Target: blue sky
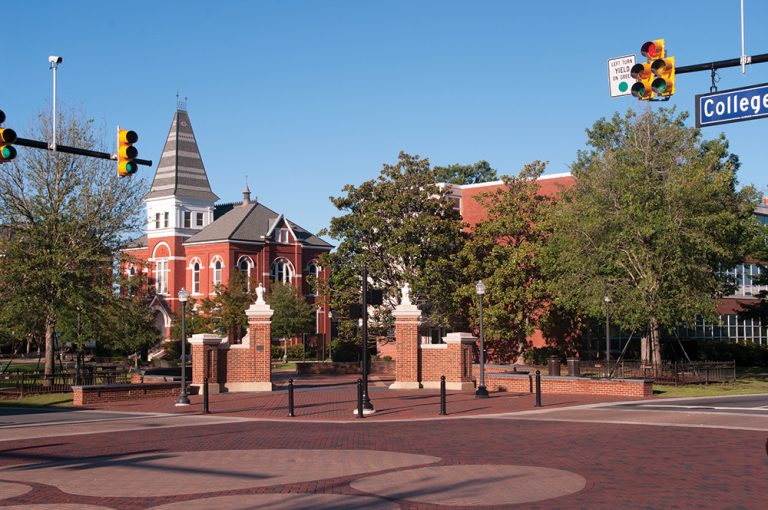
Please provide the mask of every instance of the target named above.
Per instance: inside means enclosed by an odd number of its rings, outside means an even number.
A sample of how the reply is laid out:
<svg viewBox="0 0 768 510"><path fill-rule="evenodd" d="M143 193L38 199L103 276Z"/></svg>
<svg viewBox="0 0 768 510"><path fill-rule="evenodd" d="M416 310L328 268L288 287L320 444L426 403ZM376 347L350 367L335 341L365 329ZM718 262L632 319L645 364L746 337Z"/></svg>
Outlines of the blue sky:
<svg viewBox="0 0 768 510"><path fill-rule="evenodd" d="M400 149L430 158L432 164L471 163L485 158L502 174L514 174L526 163L536 159L549 161L548 173L565 173L586 141L585 129L598 119L640 105L633 97L611 98L608 91L607 59L638 52L643 41L663 37L678 66L739 57L741 50L739 0L670 1L663 4L605 1L379 1L244 1L62 2L25 0L5 7L4 57L0 79L0 107L7 115L6 125L25 137L37 111L51 108L52 84L47 55L63 56L58 75L59 105L82 110L111 132L117 124L138 131L140 157L158 161L176 105L176 91L188 99L188 109L213 189L226 202L240 199L245 177L260 201L313 232L325 227L336 212L327 197L340 194L342 186L377 177L383 162L394 162ZM725 133L742 162L739 180L765 190L768 119L705 128L705 138ZM768 2L746 0L746 54L768 53ZM679 75L676 94L668 104L694 113L694 95L709 92L709 73ZM738 68L720 70L720 90L768 82L768 63L749 67L744 77ZM140 167L139 175L151 179L156 168Z"/></svg>

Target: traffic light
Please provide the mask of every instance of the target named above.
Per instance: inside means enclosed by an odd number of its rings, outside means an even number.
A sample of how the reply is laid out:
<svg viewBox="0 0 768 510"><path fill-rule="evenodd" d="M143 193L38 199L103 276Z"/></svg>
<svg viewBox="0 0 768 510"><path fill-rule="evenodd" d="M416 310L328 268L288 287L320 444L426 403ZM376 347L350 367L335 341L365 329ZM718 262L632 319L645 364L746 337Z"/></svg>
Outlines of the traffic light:
<svg viewBox="0 0 768 510"><path fill-rule="evenodd" d="M675 61L674 57L656 59L651 65L651 69L655 77L652 83L652 88L653 92L660 96L665 97L671 96L674 92L675 66Z"/></svg>
<svg viewBox="0 0 768 510"><path fill-rule="evenodd" d="M138 169L138 164L134 161L138 155L138 149L132 145L138 141L138 136L135 131L118 129L118 152L117 156L118 162L118 176L132 176Z"/></svg>
<svg viewBox="0 0 768 510"><path fill-rule="evenodd" d="M12 160L16 157L17 153L16 149L11 144L16 141L17 137L15 131L9 128L4 128L0 127L0 163L8 162ZM0 125L5 121L5 113L0 109Z"/></svg>
<svg viewBox="0 0 768 510"><path fill-rule="evenodd" d="M652 83L654 75L652 71L650 62L635 64L630 71L630 75L638 81L631 87L631 94L641 100L650 100L653 96Z"/></svg>
<svg viewBox="0 0 768 510"><path fill-rule="evenodd" d="M644 63L639 63L632 67L631 74L637 81L631 88L632 95L642 100L652 100L656 95L667 99L674 93L675 67L675 57L667 57L664 38L645 42L641 47L641 53L649 60Z"/></svg>

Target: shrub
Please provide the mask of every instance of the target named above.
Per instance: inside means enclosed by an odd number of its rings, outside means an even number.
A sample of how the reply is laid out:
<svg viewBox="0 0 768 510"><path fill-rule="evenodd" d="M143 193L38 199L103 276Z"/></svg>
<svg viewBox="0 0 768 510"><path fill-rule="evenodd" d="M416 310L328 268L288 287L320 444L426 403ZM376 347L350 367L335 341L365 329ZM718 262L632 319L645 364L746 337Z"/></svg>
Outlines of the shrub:
<svg viewBox="0 0 768 510"><path fill-rule="evenodd" d="M737 366L768 366L768 347L751 344L744 345L744 344L729 343L714 341L704 341L699 343L698 348L698 360L725 361L735 360Z"/></svg>
<svg viewBox="0 0 768 510"><path fill-rule="evenodd" d="M332 361L339 362L352 362L360 360L361 348L360 344L355 339L344 339L338 338L332 342L331 349L331 353Z"/></svg>
<svg viewBox="0 0 768 510"><path fill-rule="evenodd" d="M558 347L543 347L539 348L533 348L524 353L524 360L527 365L547 365L549 356L558 356L561 363L564 363L566 358L564 351Z"/></svg>
<svg viewBox="0 0 768 510"><path fill-rule="evenodd" d="M270 351L271 359L274 360L278 360L282 358L284 353L283 347L279 345L271 345Z"/></svg>
<svg viewBox="0 0 768 510"><path fill-rule="evenodd" d="M289 345L287 349L288 359L291 360L301 360L303 357L304 351L302 343L295 345Z"/></svg>

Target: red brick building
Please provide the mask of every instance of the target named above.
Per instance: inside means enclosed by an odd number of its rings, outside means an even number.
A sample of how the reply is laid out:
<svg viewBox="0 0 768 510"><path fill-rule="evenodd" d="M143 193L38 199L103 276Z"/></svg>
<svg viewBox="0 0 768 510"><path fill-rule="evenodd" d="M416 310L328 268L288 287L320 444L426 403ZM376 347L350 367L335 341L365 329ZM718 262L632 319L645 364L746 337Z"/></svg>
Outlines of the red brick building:
<svg viewBox="0 0 768 510"><path fill-rule="evenodd" d="M217 285L226 285L234 271L239 271L247 277L249 287L261 284L268 289L271 283L277 281L295 285L316 309L316 338L321 341L329 339L330 323L327 297L313 294L307 276L322 277L328 276L318 263L319 256L331 250L332 246L289 220L284 214L273 211L252 197L246 183L242 202L217 204L219 198L211 189L188 114L185 109L179 108L175 113L150 191L144 198L147 216L146 233L124 251L135 262L126 264L122 269L129 276L138 276L142 273L157 294L151 306L158 312L157 325L167 339L174 319L180 315L179 290L184 287L194 301L213 295Z"/></svg>

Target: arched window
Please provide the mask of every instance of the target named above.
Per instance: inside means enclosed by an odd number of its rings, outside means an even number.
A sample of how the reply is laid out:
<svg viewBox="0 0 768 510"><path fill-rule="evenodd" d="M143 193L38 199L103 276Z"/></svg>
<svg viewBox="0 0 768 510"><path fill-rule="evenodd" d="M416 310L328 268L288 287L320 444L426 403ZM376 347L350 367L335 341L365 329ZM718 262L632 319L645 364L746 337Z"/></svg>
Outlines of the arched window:
<svg viewBox="0 0 768 510"><path fill-rule="evenodd" d="M310 287L312 288L312 295L316 296L319 294L317 290L317 279L319 275L320 271L320 267L315 259L309 262L306 273L311 277L309 280Z"/></svg>
<svg viewBox="0 0 768 510"><path fill-rule="evenodd" d="M168 258L171 254L170 249L166 242L159 242L153 251L153 256L155 263L155 289L157 294L166 295L168 292L168 285L170 268L169 267Z"/></svg>
<svg viewBox="0 0 768 510"><path fill-rule="evenodd" d="M192 266L192 294L200 294L200 269L201 265L199 261L195 261Z"/></svg>
<svg viewBox="0 0 768 510"><path fill-rule="evenodd" d="M222 272L223 264L222 259L218 258L212 263L213 273L213 286L220 285L222 281Z"/></svg>
<svg viewBox="0 0 768 510"><path fill-rule="evenodd" d="M271 269L271 282L290 283L295 273L293 266L289 261L283 258L278 258L273 263Z"/></svg>
<svg viewBox="0 0 768 510"><path fill-rule="evenodd" d="M239 270L245 278L247 285L247 290L250 291L251 287L251 271L254 266L254 264L251 258L247 256L243 256L238 259L237 266Z"/></svg>

